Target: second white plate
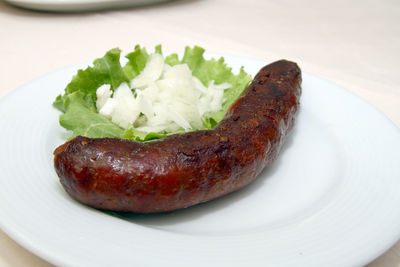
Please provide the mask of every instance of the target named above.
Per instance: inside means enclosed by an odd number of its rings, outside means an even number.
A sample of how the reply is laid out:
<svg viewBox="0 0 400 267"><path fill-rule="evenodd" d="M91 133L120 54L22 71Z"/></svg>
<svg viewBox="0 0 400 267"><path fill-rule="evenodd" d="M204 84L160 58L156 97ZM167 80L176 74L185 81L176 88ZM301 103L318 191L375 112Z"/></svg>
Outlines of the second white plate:
<svg viewBox="0 0 400 267"><path fill-rule="evenodd" d="M13 5L29 9L43 11L68 12L86 11L99 10L131 7L149 5L168 1L170 0L4 0Z"/></svg>

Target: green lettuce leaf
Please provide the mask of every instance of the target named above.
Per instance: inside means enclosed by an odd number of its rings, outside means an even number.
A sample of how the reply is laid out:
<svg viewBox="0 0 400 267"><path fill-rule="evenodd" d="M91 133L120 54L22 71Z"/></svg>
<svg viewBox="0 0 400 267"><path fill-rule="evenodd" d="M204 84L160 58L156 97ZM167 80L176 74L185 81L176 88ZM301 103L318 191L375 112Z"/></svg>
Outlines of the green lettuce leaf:
<svg viewBox="0 0 400 267"><path fill-rule="evenodd" d="M138 45L136 45L133 52L130 53L125 56L129 60L123 68L130 81L131 80L135 77L140 74L140 73L144 68L146 64L147 60L149 56L145 48L142 48Z"/></svg>
<svg viewBox="0 0 400 267"><path fill-rule="evenodd" d="M194 48L186 47L184 57L183 55L182 63L186 63L192 71L192 74L198 78L206 87L213 79L216 85L218 84L226 82L232 85L232 87L224 91L224 97L225 101L222 106L222 109L216 112L208 112L203 117L203 121L205 129L212 129L218 122L222 120L229 107L239 98L244 89L246 89L249 83L253 78L241 68L239 74L235 75L225 62L223 57L217 60L215 59L206 60L203 56L204 52L203 48L195 46Z"/></svg>
<svg viewBox="0 0 400 267"><path fill-rule="evenodd" d="M173 134L184 133L185 131L184 130L168 133L164 133L146 132L140 131L134 128L135 127L131 127L127 129L126 129L124 133L122 134L121 138L126 139L140 141L144 142L162 138Z"/></svg>
<svg viewBox="0 0 400 267"><path fill-rule="evenodd" d="M104 84L108 84L111 85L111 90L115 90L123 82L129 82L130 79L123 70L120 63L120 57L121 49L115 48L108 51L104 57L97 59L93 62L93 67L89 67L84 70L79 70L65 89L65 94L58 96L52 106L54 106L63 112L65 112L65 102L68 95L78 91L82 93L82 96L87 97L89 94L94 104L96 99L96 92L97 88Z"/></svg>
<svg viewBox="0 0 400 267"><path fill-rule="evenodd" d="M84 97L82 92L77 91L70 94L66 95L64 104L66 112L60 116L59 121L61 126L73 132L72 138L80 135L95 138L111 137L120 138L124 132L124 129L113 123L108 119L98 113L94 105L92 104L90 99Z"/></svg>
<svg viewBox="0 0 400 267"><path fill-rule="evenodd" d="M149 141L182 132L166 133L149 133L138 131L133 127L123 129L97 112L96 107L96 89L104 84L109 84L113 91L123 82L128 83L144 69L149 56L145 48L136 45L133 52L126 54L127 63L121 67L120 60L121 49L115 48L106 53L104 57L94 60L93 66L77 72L65 89L65 93L55 99L53 106L64 113L60 116L60 125L73 132L73 137L81 135L93 138L114 137L140 141ZM234 74L231 68L227 66L223 58L206 60L203 55L205 50L200 47L196 46L192 48L186 47L181 61L177 54L171 54L165 57L165 62L172 66L178 64L187 64L194 74L206 87L213 79L216 84L227 82L233 86L224 91L224 102L221 110L204 114L203 119L204 129L211 129L223 118L227 110L234 102L248 85L252 78L242 68L238 74ZM155 47L155 52L162 55L162 49L160 45Z"/></svg>
<svg viewBox="0 0 400 267"><path fill-rule="evenodd" d="M218 111L214 112L208 112L203 115L203 122L206 128L213 128L218 122L222 120L230 106L238 99L243 91L247 87L249 83L252 79L250 75L245 72L242 67L237 75L230 74L227 78L226 82L231 83L232 87L224 91L224 95L225 101L222 105L222 109Z"/></svg>

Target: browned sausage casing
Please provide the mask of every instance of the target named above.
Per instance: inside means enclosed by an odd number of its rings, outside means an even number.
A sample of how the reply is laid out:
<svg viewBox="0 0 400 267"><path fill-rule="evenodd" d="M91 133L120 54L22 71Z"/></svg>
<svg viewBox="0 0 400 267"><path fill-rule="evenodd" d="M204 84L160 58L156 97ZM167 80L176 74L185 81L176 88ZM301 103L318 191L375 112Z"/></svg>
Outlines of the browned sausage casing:
<svg viewBox="0 0 400 267"><path fill-rule="evenodd" d="M239 189L253 181L260 172L275 159L288 132L293 126L295 115L298 109L301 90L301 71L295 63L282 60L263 67L250 85L230 108L222 121L213 130L205 130L173 135L159 140L145 143L120 139L106 138L96 139L78 137L58 147L54 153L55 169L65 190L74 198L81 202L100 209L146 213L170 211L187 207L216 198Z"/></svg>

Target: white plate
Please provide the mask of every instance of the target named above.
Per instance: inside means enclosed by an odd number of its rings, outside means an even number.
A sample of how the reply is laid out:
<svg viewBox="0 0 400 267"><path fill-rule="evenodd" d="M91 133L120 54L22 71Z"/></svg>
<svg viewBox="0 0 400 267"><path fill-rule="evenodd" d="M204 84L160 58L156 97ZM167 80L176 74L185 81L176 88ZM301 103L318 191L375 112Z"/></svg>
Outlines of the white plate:
<svg viewBox="0 0 400 267"><path fill-rule="evenodd" d="M277 161L263 172L257 180L245 189L214 201L177 212L155 215L127 215L123 218L115 217L78 203L69 197L60 186L52 164L52 151L65 140L66 133L58 124L58 113L50 104L62 90L80 65L53 72L22 87L0 102L0 142L0 227L23 246L52 263L58 265L81 266L271 266L354 266L366 264L391 247L400 238L400 134L398 129L385 117L371 106L347 91L331 83L308 74L304 74L302 105L295 128ZM236 71L242 65L253 75L267 62L229 56L224 57Z"/></svg>
<svg viewBox="0 0 400 267"><path fill-rule="evenodd" d="M99 10L114 8L121 8L139 6L150 5L168 1L170 0L5 0L9 3L20 7L36 10L46 11L69 12Z"/></svg>

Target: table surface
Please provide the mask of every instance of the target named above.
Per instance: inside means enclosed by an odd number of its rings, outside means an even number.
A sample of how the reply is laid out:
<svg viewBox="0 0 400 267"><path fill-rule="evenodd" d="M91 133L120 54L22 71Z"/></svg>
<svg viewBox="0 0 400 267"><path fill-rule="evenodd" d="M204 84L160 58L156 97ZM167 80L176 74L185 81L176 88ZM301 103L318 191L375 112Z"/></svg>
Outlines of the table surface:
<svg viewBox="0 0 400 267"><path fill-rule="evenodd" d="M334 1L302 0L272 0L268 1L250 0L246 1L232 0L178 0L150 6L81 13L59 13L39 12L21 9L0 1L0 72L2 78L0 84L0 99L22 85L46 73L101 56L110 48L117 47L127 50L138 44L151 48L162 42L164 50L181 51L187 45L199 45L211 52L229 54L272 61L283 58L298 62L302 70L327 79L353 92L376 107L400 128L400 77L398 63L400 59L400 0L338 0ZM0 266L52 266L16 243L0 230ZM367 266L400 266L400 242Z"/></svg>

